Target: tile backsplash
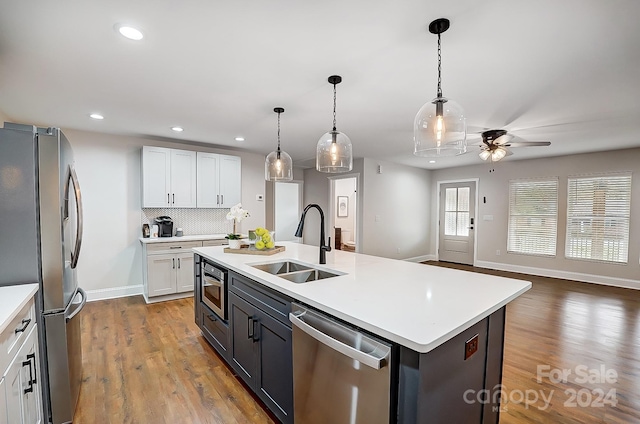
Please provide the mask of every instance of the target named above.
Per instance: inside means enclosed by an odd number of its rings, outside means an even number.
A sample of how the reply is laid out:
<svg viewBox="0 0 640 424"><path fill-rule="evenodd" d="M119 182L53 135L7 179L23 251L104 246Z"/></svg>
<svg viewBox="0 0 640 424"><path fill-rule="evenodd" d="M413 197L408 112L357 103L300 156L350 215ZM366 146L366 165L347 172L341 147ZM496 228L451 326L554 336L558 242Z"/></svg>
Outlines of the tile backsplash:
<svg viewBox="0 0 640 424"><path fill-rule="evenodd" d="M232 221L226 220L226 215L230 209L207 209L201 208L197 209L181 208L143 208L141 211L141 226L146 223L151 226L154 222L154 218L161 216L168 216L172 218L174 223L174 232L179 227L183 229L184 235L213 234L231 233L232 229Z"/></svg>

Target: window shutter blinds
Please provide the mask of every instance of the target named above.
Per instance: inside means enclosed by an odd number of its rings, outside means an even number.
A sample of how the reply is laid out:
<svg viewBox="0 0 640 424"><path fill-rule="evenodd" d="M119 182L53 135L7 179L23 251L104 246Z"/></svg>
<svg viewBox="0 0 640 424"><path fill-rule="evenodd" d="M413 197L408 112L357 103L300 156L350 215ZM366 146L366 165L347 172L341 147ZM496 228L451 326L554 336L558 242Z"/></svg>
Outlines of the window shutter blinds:
<svg viewBox="0 0 640 424"><path fill-rule="evenodd" d="M587 259L612 262L626 263L628 259L629 225L630 219L631 173L624 174L573 178L568 178L567 215L567 233L565 254L566 258Z"/></svg>
<svg viewBox="0 0 640 424"><path fill-rule="evenodd" d="M556 256L557 224L558 185L558 178L547 180L510 180L509 185L509 214L507 251L514 253L551 256Z"/></svg>

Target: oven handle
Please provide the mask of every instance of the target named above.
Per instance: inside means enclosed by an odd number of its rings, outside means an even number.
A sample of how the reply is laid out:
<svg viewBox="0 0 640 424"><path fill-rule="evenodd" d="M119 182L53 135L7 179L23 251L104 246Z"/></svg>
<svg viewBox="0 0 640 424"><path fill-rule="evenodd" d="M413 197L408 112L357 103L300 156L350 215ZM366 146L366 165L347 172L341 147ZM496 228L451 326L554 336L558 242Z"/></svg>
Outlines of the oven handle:
<svg viewBox="0 0 640 424"><path fill-rule="evenodd" d="M203 275L203 287L207 287L212 286L222 287L224 283L221 281L209 276L205 275Z"/></svg>

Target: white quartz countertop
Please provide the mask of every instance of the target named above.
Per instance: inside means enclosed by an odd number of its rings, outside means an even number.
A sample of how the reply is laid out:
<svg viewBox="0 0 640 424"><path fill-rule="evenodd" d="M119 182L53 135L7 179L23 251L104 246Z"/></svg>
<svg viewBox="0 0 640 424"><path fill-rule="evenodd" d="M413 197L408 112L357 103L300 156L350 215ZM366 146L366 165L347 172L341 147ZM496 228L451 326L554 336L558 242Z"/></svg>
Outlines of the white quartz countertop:
<svg viewBox="0 0 640 424"><path fill-rule="evenodd" d="M210 234L206 235L186 235L178 237L174 236L170 237L145 238L141 237L139 238L140 242L144 244L153 243L157 243L195 241L210 240L225 239L227 234Z"/></svg>
<svg viewBox="0 0 640 424"><path fill-rule="evenodd" d="M0 288L0 333L2 333L10 323L38 290L38 284L21 284L23 285L5 286Z"/></svg>
<svg viewBox="0 0 640 424"><path fill-rule="evenodd" d="M269 256L224 253L223 247L205 247L192 249L197 253L251 279L297 300L380 336L421 353L426 353L498 310L530 288L530 282L427 265L337 250L326 253L326 265L319 265L319 247L288 242L277 242L286 247L286 251ZM255 268L250 265L272 262L279 262L290 259L312 265L317 268L337 271L345 275L301 284L297 284Z"/></svg>

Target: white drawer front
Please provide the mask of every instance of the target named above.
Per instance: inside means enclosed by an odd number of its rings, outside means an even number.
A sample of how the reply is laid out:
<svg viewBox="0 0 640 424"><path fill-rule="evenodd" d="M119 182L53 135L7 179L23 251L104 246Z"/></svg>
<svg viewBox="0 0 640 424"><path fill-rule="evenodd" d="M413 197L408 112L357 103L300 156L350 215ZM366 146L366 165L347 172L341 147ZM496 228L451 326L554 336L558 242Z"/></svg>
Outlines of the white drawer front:
<svg viewBox="0 0 640 424"><path fill-rule="evenodd" d="M35 305L33 297L21 310L11 322L0 336L0 372L4 372L10 361L15 356L26 337L36 324Z"/></svg>

